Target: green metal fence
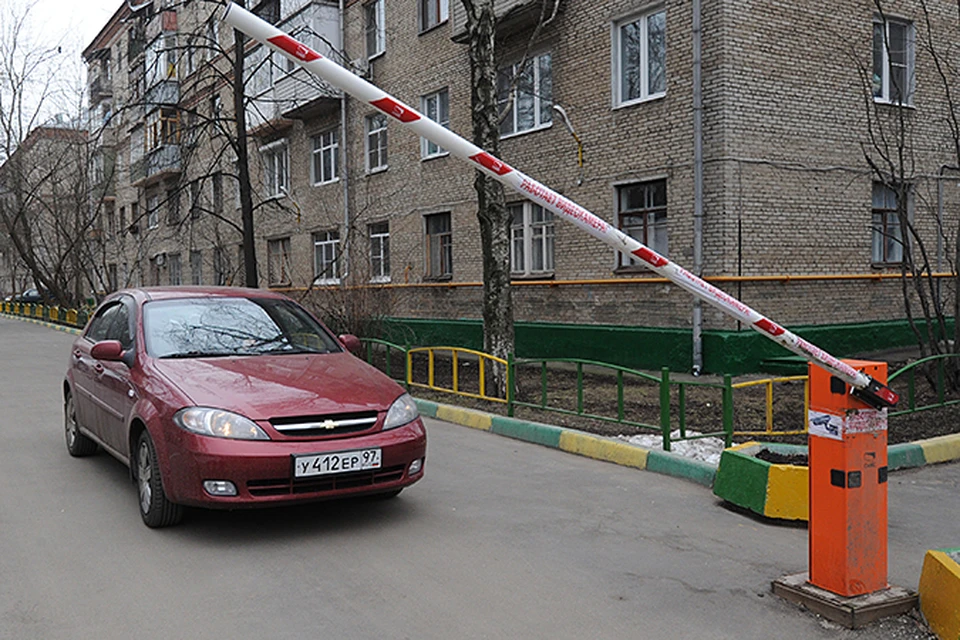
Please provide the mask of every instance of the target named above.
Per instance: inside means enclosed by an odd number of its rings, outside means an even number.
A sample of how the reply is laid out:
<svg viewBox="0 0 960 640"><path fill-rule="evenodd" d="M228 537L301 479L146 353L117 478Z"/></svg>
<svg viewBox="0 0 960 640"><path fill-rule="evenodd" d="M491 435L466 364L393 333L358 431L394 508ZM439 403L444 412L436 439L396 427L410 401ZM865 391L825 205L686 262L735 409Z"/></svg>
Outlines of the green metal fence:
<svg viewBox="0 0 960 640"><path fill-rule="evenodd" d="M931 409L960 404L960 398L948 398L948 364L952 366L952 375L957 376L957 368L960 364L960 354L940 354L923 358L907 365L889 376L888 383L892 388L901 392L901 403L905 398L907 407L889 414L891 416L903 415ZM924 401L918 396L917 381L918 373L930 382L935 401L919 404ZM905 394L901 387L906 384ZM895 381L900 383L894 386Z"/></svg>

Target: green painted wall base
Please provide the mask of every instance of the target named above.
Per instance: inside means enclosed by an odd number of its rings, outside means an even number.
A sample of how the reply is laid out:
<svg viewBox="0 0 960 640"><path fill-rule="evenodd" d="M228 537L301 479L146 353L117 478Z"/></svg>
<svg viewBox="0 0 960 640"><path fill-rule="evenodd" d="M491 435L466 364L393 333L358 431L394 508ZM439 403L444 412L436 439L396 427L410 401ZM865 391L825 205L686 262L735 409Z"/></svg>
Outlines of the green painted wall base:
<svg viewBox="0 0 960 640"><path fill-rule="evenodd" d="M518 357L576 357L647 370L658 370L665 365L674 371L688 371L692 366L692 332L688 329L629 326L518 322L515 326ZM794 372L802 361L791 359L792 353L751 329L740 331L707 331L703 332L704 372L737 375L767 371L775 373ZM915 345L914 338L906 320L857 324L790 327L792 331L836 356L845 357L860 353ZM402 345L437 346L454 346L482 350L482 321L473 319L444 320L440 319L388 318L383 321L383 334L379 337ZM951 321L948 331L953 332Z"/></svg>

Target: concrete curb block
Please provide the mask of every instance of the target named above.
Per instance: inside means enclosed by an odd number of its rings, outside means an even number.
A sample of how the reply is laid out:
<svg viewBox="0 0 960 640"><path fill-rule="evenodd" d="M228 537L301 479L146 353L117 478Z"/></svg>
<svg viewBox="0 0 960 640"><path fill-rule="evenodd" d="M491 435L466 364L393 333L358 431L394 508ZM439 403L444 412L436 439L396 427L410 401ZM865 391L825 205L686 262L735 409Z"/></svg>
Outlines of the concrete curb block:
<svg viewBox="0 0 960 640"><path fill-rule="evenodd" d="M713 465L676 454L643 448L625 442L572 429L489 414L414 398L423 415L465 426L599 460L643 470L647 470L693 481L708 487L712 485L716 469Z"/></svg>
<svg viewBox="0 0 960 640"><path fill-rule="evenodd" d="M769 518L807 521L809 517L808 483L809 471L808 466L770 463L755 456L763 449L785 454L806 454L806 446L786 445L752 442L747 442L728 449L722 453L713 488L714 494L724 500Z"/></svg>
<svg viewBox="0 0 960 640"><path fill-rule="evenodd" d="M82 333L82 329L71 327L29 317L10 314L0 313L0 317L17 320L39 325L48 328L75 335Z"/></svg>
<svg viewBox="0 0 960 640"><path fill-rule="evenodd" d="M932 630L943 640L960 638L960 564L956 561L960 554L960 548L927 551L924 561L919 586L920 607Z"/></svg>

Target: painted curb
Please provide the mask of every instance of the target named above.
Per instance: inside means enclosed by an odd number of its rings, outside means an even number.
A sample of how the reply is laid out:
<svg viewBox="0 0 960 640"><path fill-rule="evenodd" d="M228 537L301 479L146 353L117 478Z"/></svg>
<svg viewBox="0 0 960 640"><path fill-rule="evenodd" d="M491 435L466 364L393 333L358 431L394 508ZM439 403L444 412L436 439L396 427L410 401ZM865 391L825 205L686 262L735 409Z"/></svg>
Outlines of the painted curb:
<svg viewBox="0 0 960 640"><path fill-rule="evenodd" d="M655 450L651 450L612 438L603 437L573 429L505 417L414 398L423 415L527 442L561 450L566 452L637 469L646 470L694 481L708 487L712 486L716 469L713 465L676 454Z"/></svg>
<svg viewBox="0 0 960 640"><path fill-rule="evenodd" d="M920 608L931 628L941 640L960 640L960 566L955 559L960 553L960 548L952 549L928 550L924 560L919 586Z"/></svg>
<svg viewBox="0 0 960 640"><path fill-rule="evenodd" d="M82 329L77 328L28 317L24 316L9 314L0 312L0 317L10 319L23 321L59 331L76 335L82 334Z"/></svg>

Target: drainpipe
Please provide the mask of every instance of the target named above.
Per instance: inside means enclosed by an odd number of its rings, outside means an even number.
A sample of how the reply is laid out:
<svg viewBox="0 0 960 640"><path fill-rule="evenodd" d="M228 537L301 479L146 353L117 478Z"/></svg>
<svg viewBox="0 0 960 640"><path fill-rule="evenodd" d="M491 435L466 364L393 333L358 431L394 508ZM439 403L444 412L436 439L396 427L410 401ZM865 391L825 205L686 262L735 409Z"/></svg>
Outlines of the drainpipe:
<svg viewBox="0 0 960 640"><path fill-rule="evenodd" d="M693 272L700 278L703 274L703 147L701 55L702 46L701 37L701 0L692 0L693 82L693 119L694 153L693 165L694 177ZM693 374L699 375L703 367L702 325L702 302L696 297L693 304Z"/></svg>
<svg viewBox="0 0 960 640"><path fill-rule="evenodd" d="M340 158L343 210L344 236L342 248L342 258L343 271L340 281L345 283L350 269L349 252L350 228L350 206L347 163L347 114L348 98L347 93L341 90L340 109L341 118L340 145ZM339 21L340 43L341 50L343 50L345 41L345 31L344 20L345 0L339 0Z"/></svg>
<svg viewBox="0 0 960 640"><path fill-rule="evenodd" d="M944 241L943 218L944 209L943 196L943 188L944 172L948 170L958 170L958 166L947 165L945 164L940 166L938 173L937 188L937 237L936 270L938 273L942 272L944 257ZM941 297L941 279L937 279L936 287L937 303L939 309Z"/></svg>

